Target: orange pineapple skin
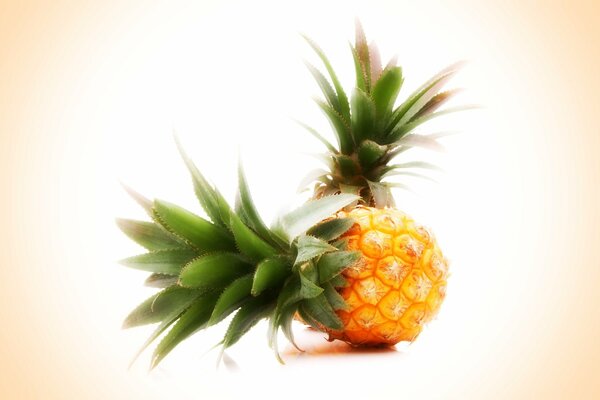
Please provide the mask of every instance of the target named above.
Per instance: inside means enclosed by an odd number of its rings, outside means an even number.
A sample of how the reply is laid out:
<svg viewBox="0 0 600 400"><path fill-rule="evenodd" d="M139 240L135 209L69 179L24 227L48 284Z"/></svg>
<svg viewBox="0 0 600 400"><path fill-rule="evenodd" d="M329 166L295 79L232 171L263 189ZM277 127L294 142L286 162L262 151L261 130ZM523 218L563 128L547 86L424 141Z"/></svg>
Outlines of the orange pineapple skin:
<svg viewBox="0 0 600 400"><path fill-rule="evenodd" d="M381 209L359 206L348 212L342 211L337 214L337 218L348 217L355 219L355 225L343 236L348 242L348 250L359 250L363 257L342 272L348 283L346 287L337 289L347 303L347 309L336 311L344 326L342 331L328 331L331 340L338 339L354 345L373 346L393 345L402 341L414 341L421 332L425 323L435 317L445 297L448 272L448 264L430 231L415 223L409 216L398 210L389 208Z"/></svg>

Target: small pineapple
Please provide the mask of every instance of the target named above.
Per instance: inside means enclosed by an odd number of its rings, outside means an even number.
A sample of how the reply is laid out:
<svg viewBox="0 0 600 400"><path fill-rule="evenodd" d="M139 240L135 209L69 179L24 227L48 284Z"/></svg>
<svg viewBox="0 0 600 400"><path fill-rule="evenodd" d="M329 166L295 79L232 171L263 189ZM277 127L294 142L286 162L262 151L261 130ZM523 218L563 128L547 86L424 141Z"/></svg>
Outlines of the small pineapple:
<svg viewBox="0 0 600 400"><path fill-rule="evenodd" d="M367 44L361 25L357 24L356 44L352 48L356 72L356 86L349 100L322 49L306 38L326 67L329 80L315 67L309 66L326 99L317 102L330 121L338 142L336 147L310 127L304 126L327 147L328 170L310 176L309 183L315 182L313 198L299 208L279 218L272 227L267 227L258 214L241 168L239 172L239 188L235 206L231 207L215 187L209 184L179 145L179 149L191 175L196 195L207 219L165 201L151 201L130 190L130 194L146 211L152 222L120 219L118 225L124 233L146 249L146 253L123 260L124 265L151 273L145 285L161 289L133 310L125 320L124 327L158 324L140 352L162 335L152 359L153 368L176 346L195 332L219 323L235 312L221 344L224 349L234 344L262 318L269 319L269 342L279 360L277 337L280 329L293 344L292 321L296 315L310 325L329 334L330 339L339 339L355 345L389 345L416 339L425 323L435 316L445 295L447 262L431 232L394 207L390 187L398 185L385 180L394 175L418 175L408 169L430 167L424 162L391 163L396 156L416 145L436 145L438 136L415 134L414 129L431 119L460 109L436 110L456 92L439 90L458 69L458 64L443 70L399 105L394 106L403 81L402 70L392 61L382 68L376 46Z"/></svg>
<svg viewBox="0 0 600 400"><path fill-rule="evenodd" d="M315 182L313 198L345 193L357 194L361 199L358 204L338 213L337 217L350 218L356 223L343 237L345 244L339 248L360 252L361 258L342 272L346 284L335 288L346 302L346 307L336 312L344 327L339 331L320 326L300 312L301 319L317 328L328 332L331 339L340 339L355 345L392 345L402 341L413 341L420 333L424 324L435 316L445 296L448 263L430 231L396 209L390 188L404 186L387 180L396 175L424 176L412 171L411 168L435 168L431 164L420 162L391 163L397 156L415 146L439 147L438 139L441 135L423 135L414 132L417 127L434 118L470 107L438 109L458 91L440 91L442 87L458 70L461 64L457 63L443 70L424 84L399 105L394 106L404 79L401 68L392 60L383 68L375 44L368 45L361 25L357 22L356 41L352 49L356 74L356 85L349 100L324 53L313 41L306 39L323 63L329 76L329 80L315 67L308 65L326 100L316 100L332 126L337 142L336 147L312 128L303 124L306 129L326 146L327 169L316 174L312 172L305 181Z"/></svg>

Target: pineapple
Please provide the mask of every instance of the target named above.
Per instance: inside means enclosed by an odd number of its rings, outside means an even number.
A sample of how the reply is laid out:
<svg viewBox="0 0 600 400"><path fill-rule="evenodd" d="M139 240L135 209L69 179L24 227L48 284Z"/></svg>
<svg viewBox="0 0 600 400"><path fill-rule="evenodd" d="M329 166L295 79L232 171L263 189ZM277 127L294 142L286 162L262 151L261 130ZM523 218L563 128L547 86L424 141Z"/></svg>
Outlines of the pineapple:
<svg viewBox="0 0 600 400"><path fill-rule="evenodd" d="M389 188L405 186L387 180L392 176L399 175L426 177L410 170L414 168L436 168L429 163L419 162L392 163L396 156L416 146L439 147L438 139L441 135L423 135L414 132L417 127L434 118L471 107L438 109L455 94L458 90L440 91L443 85L459 70L461 63L454 64L440 72L424 84L399 105L395 106L403 80L402 69L392 60L383 68L376 44L368 45L362 26L357 22L355 43L352 47L356 76L356 86L348 99L329 61L322 50L311 39L306 39L324 65L330 79L313 66L308 65L325 98L316 102L331 123L337 142L337 146L329 142L312 127L301 124L326 146L327 169L309 175L304 182L313 183L314 199L342 193L350 193L360 196L360 203L336 214L340 218L350 218L355 222L352 228L342 236L344 243L340 248L359 252L360 259L341 272L346 281L344 287L335 287L347 305L336 312L344 328L340 330L333 330L323 327L300 312L300 319L329 334L330 339L340 339L355 345L393 345L401 341L413 341L422 330L424 324L436 315L445 296L448 263L430 231L396 208Z"/></svg>
<svg viewBox="0 0 600 400"><path fill-rule="evenodd" d="M279 330L295 345L291 324L295 317L328 334L330 339L339 339L355 345L389 345L416 339L425 323L435 316L444 297L447 273L447 262L431 233L396 208L389 188L395 185L385 180L394 175L417 175L409 168L430 166L421 162L390 164L397 155L419 144L435 144L437 137L414 134L414 129L426 121L458 109L437 110L455 91L439 92L441 86L458 70L458 64L449 67L426 83L399 106L394 106L403 81L401 69L392 61L382 68L376 46L367 44L361 26L357 24L356 44L352 48L356 72L356 86L349 101L324 53L313 41L306 39L325 65L330 81L317 68L308 65L326 99L317 102L332 124L338 142L336 147L307 125L304 126L327 147L328 169L308 180L313 186L313 197L298 209L279 217L270 228L263 222L253 202L241 166L238 175L239 187L235 205L231 206L214 186L208 182L178 144L179 150L192 178L196 196L205 213L206 218L162 200L151 201L130 189L129 193L146 211L151 221L120 219L116 222L122 231L148 251L121 261L127 266L151 273L144 283L160 290L133 310L125 319L124 328L158 324L140 352L162 336L153 354L151 368L159 364L179 343L198 331L214 325L234 314L220 344L223 350L234 344L261 319L269 320L268 341L279 360L277 340Z"/></svg>

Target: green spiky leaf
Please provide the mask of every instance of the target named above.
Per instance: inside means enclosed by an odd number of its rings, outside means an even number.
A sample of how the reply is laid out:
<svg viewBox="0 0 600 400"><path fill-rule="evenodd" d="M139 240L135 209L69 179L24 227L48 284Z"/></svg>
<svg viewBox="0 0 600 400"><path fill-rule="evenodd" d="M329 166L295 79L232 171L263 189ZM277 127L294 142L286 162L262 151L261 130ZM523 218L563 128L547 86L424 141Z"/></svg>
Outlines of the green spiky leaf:
<svg viewBox="0 0 600 400"><path fill-rule="evenodd" d="M327 149L333 154L337 154L338 150L326 139L317 131L313 128L300 121L295 121L304 128L323 144L324 144Z"/></svg>
<svg viewBox="0 0 600 400"><path fill-rule="evenodd" d="M345 155L337 155L334 157L338 166L342 176L347 177L354 177L360 173L360 167L352 157Z"/></svg>
<svg viewBox="0 0 600 400"><path fill-rule="evenodd" d="M245 174L244 173L241 163L239 163L238 170L238 190L236 198L236 210L243 222L255 231L259 236L275 245L281 244L264 223L257 210L251 195Z"/></svg>
<svg viewBox="0 0 600 400"><path fill-rule="evenodd" d="M453 89L438 93L429 100L410 120L411 121L423 116L433 113L449 100L463 89Z"/></svg>
<svg viewBox="0 0 600 400"><path fill-rule="evenodd" d="M387 140L391 143L397 142L399 140L419 126L430 120L434 119L438 117L458 112L460 112L477 108L477 105L464 105L466 106L461 106L449 108L439 111L432 113L426 114L407 123L399 126L389 135Z"/></svg>
<svg viewBox="0 0 600 400"><path fill-rule="evenodd" d="M333 330L339 330L343 329L343 323L336 314L333 308L329 303L325 295L321 294L313 298L303 300L300 307L310 318L311 320L315 321L320 325ZM323 329L320 326L319 329Z"/></svg>
<svg viewBox="0 0 600 400"><path fill-rule="evenodd" d="M375 105L370 97L360 89L356 88L352 94L351 105L352 109L351 122L352 132L355 143L360 143L364 140L376 137L377 133L375 129Z"/></svg>
<svg viewBox="0 0 600 400"><path fill-rule="evenodd" d="M233 280L251 271L251 265L246 262L240 255L233 253L213 253L196 258L187 264L182 270L180 276L180 284L186 287L212 289L224 287Z"/></svg>
<svg viewBox="0 0 600 400"><path fill-rule="evenodd" d="M250 292L252 287L253 279L253 274L248 274L232 282L221 294L215 306L209 321L208 324L209 326L217 323L221 321L234 311L247 299L251 296Z"/></svg>
<svg viewBox="0 0 600 400"><path fill-rule="evenodd" d="M281 217L276 225L275 229L279 231L288 239L290 243L301 234L305 232L310 228L333 214L340 209L360 199L359 196L348 194L340 194L338 195L325 197L315 200L309 201L297 209Z"/></svg>
<svg viewBox="0 0 600 400"><path fill-rule="evenodd" d="M393 112L393 116L391 120L390 128L393 129L397 126L400 126L411 119L429 100L434 97L448 80L457 73L464 63L460 62L449 66L438 73L415 91Z"/></svg>
<svg viewBox="0 0 600 400"><path fill-rule="evenodd" d="M251 291L252 295L256 296L265 290L271 288L281 285L285 279L289 274L290 268L289 264L283 258L277 257L272 258L267 258L258 264L255 272Z"/></svg>
<svg viewBox="0 0 600 400"><path fill-rule="evenodd" d="M233 239L227 230L212 223L176 205L163 201L155 200L154 206L156 218L167 230L181 238L185 239L189 244L202 251L230 251L235 250L235 245Z"/></svg>
<svg viewBox="0 0 600 400"><path fill-rule="evenodd" d="M326 282L323 286L324 290L324 294L328 302L334 310L348 310L349 306L348 305L343 298L334 287L331 282Z"/></svg>
<svg viewBox="0 0 600 400"><path fill-rule="evenodd" d="M330 105L337 111L341 113L340 103L334 90L325 76L316 68L312 65L308 63L305 64L317 82L325 98Z"/></svg>
<svg viewBox="0 0 600 400"><path fill-rule="evenodd" d="M361 253L357 251L336 251L338 252L327 253L322 256L317 263L317 267L319 274L319 281L323 283L328 281L342 272L343 270L359 260L361 256Z"/></svg>
<svg viewBox="0 0 600 400"><path fill-rule="evenodd" d="M333 128L338 140L340 151L345 154L350 154L353 147L353 139L349 122L345 121L341 114L340 114L328 104L319 100L315 101L319 107L324 112Z"/></svg>
<svg viewBox="0 0 600 400"><path fill-rule="evenodd" d="M301 235L298 239L297 245L298 251L297 257L295 263L298 264L302 263L327 252L336 250L337 249L324 241L315 237L308 235Z"/></svg>
<svg viewBox="0 0 600 400"><path fill-rule="evenodd" d="M210 316L218 297L216 293L207 293L196 300L181 316L173 326L173 327L161 341L153 353L151 364L151 368L155 368L174 347L198 330L204 328Z"/></svg>
<svg viewBox="0 0 600 400"><path fill-rule="evenodd" d="M391 112L403 82L402 69L399 67L393 67L384 71L374 86L371 94L376 110L377 117L382 118Z"/></svg>
<svg viewBox="0 0 600 400"><path fill-rule="evenodd" d="M237 215L232 214L230 224L236 243L238 250L252 260L257 262L261 260L275 255L276 253L275 249L262 239L253 231L243 223Z"/></svg>
<svg viewBox="0 0 600 400"><path fill-rule="evenodd" d="M353 57L355 69L356 87L366 92L367 91L366 80L365 74L362 66L357 52L355 48L351 46L351 49Z"/></svg>
<svg viewBox="0 0 600 400"><path fill-rule="evenodd" d="M349 230L353 225L355 221L351 218L336 218L321 223L308 230L307 234L321 239L327 242L331 241L338 238Z"/></svg>
<svg viewBox="0 0 600 400"><path fill-rule="evenodd" d="M176 136L175 139L179 152L191 175L196 195L201 205L211 220L216 224L223 226L228 226L229 207L220 193L208 183L208 182L185 152Z"/></svg>
<svg viewBox="0 0 600 400"><path fill-rule="evenodd" d="M371 89L371 71L369 49L367 42L366 36L362 27L359 21L357 20L355 30L355 45L354 47L359 63L364 75L366 91L368 93Z"/></svg>
<svg viewBox="0 0 600 400"><path fill-rule="evenodd" d="M280 325L283 332L286 338L299 350L301 350L295 342L293 333L292 328L292 324L297 308L298 307L291 307L283 311L280 320Z"/></svg>
<svg viewBox="0 0 600 400"><path fill-rule="evenodd" d="M175 248L184 246L184 243L180 241L157 224L150 222L125 219L117 219L117 225L124 233L134 241L149 250L158 250Z"/></svg>
<svg viewBox="0 0 600 400"><path fill-rule="evenodd" d="M170 275L178 275L184 265L197 256L197 253L189 249L171 249L167 250L159 250L136 256L130 257L120 261L124 265L128 267L145 271Z"/></svg>
<svg viewBox="0 0 600 400"><path fill-rule="evenodd" d="M320 47L313 41L309 37L304 36L305 39L319 57L323 63L330 76L332 82L337 94L340 109L339 113L346 121L350 121L350 110L347 96L344 91L342 86L339 81L336 74L331 65L331 64Z"/></svg>
<svg viewBox="0 0 600 400"><path fill-rule="evenodd" d="M234 344L259 321L269 315L273 308L272 299L265 295L252 298L241 307L232 320L224 337L223 342L223 347L227 348Z"/></svg>
<svg viewBox="0 0 600 400"><path fill-rule="evenodd" d="M359 161L361 165L365 170L371 167L386 154L387 147L370 140L366 140L361 143L358 149L358 155Z"/></svg>
<svg viewBox="0 0 600 400"><path fill-rule="evenodd" d="M300 278L296 275L292 275L288 279L284 285L277 298L277 302L276 311L280 312L280 311L285 309L302 300L301 291L301 287Z"/></svg>
<svg viewBox="0 0 600 400"><path fill-rule="evenodd" d="M123 328L129 328L149 324L160 322L174 313L180 312L182 308L187 306L199 296L199 292L194 290L189 289L176 286L172 286L157 293L146 300L137 307L128 315L123 324Z"/></svg>
<svg viewBox="0 0 600 400"><path fill-rule="evenodd" d="M300 292L300 296L305 299L309 299L317 296L322 293L324 289L315 284L312 280L307 277L302 273L300 273L300 279L301 285Z"/></svg>

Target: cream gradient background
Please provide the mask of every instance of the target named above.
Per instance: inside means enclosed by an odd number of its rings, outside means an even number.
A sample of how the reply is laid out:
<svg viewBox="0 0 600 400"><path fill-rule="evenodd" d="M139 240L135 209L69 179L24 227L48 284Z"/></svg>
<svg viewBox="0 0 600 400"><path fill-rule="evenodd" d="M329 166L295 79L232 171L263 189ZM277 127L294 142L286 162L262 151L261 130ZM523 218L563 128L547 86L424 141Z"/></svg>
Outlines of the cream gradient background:
<svg viewBox="0 0 600 400"><path fill-rule="evenodd" d="M269 399L279 391L293 398L308 398L311 387L329 396L372 398L598 398L600 394L600 314L599 209L600 7L592 1L555 2L551 1L343 2L306 1L290 6L282 2L40 1L0 1L0 236L0 399L241 398L254 391ZM433 227L453 266L448 297L440 315L413 346L400 346L396 352L351 352L339 345L325 345L297 326L298 338L310 354L298 355L282 345L288 364L279 366L266 346L264 325L258 327L227 354L240 367L214 369L215 352L202 356L218 339L223 327L195 336L150 374L146 373L147 354L129 371L126 365L150 330L121 331L120 324L127 311L152 292L141 286L144 274L120 266L114 261L140 251L114 228L115 216L144 217L118 186L121 180L147 195L168 199L199 210L170 135L175 128L198 165L231 198L234 192L237 155L241 153L260 209L269 220L281 206L295 202L295 184L316 162L302 153L318 151L318 145L291 122L290 115L327 128L308 98L318 92L301 63L303 57L317 62L296 33L304 31L322 43L348 85L352 69L345 41L352 39L353 17L360 15L369 37L377 40L385 58L397 51L409 90L448 63L464 58L471 61L454 83L469 88L457 102L477 102L485 108L439 122L444 128L461 129L463 134L447 139L447 154L421 154L444 166L438 185L414 183L415 193L396 193L402 208Z"/></svg>

